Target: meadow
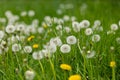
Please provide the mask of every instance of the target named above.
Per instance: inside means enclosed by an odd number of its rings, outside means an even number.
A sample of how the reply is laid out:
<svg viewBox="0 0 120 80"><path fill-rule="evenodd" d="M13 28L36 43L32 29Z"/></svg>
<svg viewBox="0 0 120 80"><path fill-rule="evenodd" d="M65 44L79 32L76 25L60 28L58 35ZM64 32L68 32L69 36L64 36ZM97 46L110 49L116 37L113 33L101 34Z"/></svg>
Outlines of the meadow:
<svg viewBox="0 0 120 80"><path fill-rule="evenodd" d="M10 0L12 1L6 0L0 0L0 80L120 80L120 40L120 0Z"/></svg>

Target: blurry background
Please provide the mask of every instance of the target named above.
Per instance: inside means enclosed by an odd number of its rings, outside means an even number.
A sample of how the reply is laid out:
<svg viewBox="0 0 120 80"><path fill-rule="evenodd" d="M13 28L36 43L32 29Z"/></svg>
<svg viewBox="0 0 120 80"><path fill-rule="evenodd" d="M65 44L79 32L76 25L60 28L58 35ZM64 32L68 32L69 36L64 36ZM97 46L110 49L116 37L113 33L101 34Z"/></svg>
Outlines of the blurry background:
<svg viewBox="0 0 120 80"><path fill-rule="evenodd" d="M77 16L78 20L87 19L92 20L99 19L104 22L108 22L109 21L111 23L115 22L119 20L120 20L120 0L0 0L0 17L4 17L6 15L4 15L7 10L9 10L13 12L13 14L17 14L19 15L21 11L24 11L33 10L37 13L36 14L34 18L38 18L41 21L44 17L45 16L50 16L63 17L63 15ZM66 6L68 6L68 9L65 9Z"/></svg>

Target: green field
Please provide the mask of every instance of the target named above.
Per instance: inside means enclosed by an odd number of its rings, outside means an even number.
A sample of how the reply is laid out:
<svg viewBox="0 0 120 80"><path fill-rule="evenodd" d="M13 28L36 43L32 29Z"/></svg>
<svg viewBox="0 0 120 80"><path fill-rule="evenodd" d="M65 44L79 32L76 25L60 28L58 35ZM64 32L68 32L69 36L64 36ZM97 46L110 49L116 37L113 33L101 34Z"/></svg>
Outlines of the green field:
<svg viewBox="0 0 120 80"><path fill-rule="evenodd" d="M120 38L120 0L0 0L0 80L119 80L120 78ZM79 79L76 78L70 79L70 76L78 74L79 75ZM29 46L33 51L25 50L25 46ZM63 67L66 69L61 68L61 64L67 64L69 67ZM63 48L64 44L68 46ZM20 26L22 26L22 30ZM23 17L22 15L23 12Z"/></svg>

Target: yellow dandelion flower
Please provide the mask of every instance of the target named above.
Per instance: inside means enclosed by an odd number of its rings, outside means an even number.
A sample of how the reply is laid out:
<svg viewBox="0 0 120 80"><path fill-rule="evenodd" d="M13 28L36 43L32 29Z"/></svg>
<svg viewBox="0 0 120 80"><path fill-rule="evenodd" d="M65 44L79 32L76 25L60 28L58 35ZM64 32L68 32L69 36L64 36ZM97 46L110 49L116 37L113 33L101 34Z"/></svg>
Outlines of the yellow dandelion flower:
<svg viewBox="0 0 120 80"><path fill-rule="evenodd" d="M112 68L116 66L116 62L115 61L111 61L110 63L110 67L112 67Z"/></svg>
<svg viewBox="0 0 120 80"><path fill-rule="evenodd" d="M71 75L68 80L82 80L80 75Z"/></svg>
<svg viewBox="0 0 120 80"><path fill-rule="evenodd" d="M45 28L49 27L45 24L42 26Z"/></svg>
<svg viewBox="0 0 120 80"><path fill-rule="evenodd" d="M60 67L61 69L70 71L72 69L70 65L66 64L61 64Z"/></svg>
<svg viewBox="0 0 120 80"><path fill-rule="evenodd" d="M34 44L33 47L34 48L38 48L40 46L38 44Z"/></svg>
<svg viewBox="0 0 120 80"><path fill-rule="evenodd" d="M34 36L30 36L30 38L29 36L27 40L30 41L34 38L36 37Z"/></svg>

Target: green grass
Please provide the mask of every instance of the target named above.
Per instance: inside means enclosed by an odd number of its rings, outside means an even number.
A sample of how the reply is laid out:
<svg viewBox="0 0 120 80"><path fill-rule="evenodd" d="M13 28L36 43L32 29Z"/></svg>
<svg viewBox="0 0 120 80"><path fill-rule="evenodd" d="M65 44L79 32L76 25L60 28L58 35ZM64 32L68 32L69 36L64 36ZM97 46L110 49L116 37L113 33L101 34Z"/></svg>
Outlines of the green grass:
<svg viewBox="0 0 120 80"><path fill-rule="evenodd" d="M117 30L115 35L107 35L106 32L110 29L110 25L113 23L119 24L117 23L120 19L120 1L118 0L114 1L110 0L81 0L34 0L36 1L30 0L10 0L12 1L6 0L0 0L0 17L5 17L4 13L8 10L12 11L15 14L20 15L20 12L23 11L33 10L37 13L36 14L35 16L31 18L27 17L23 18L21 17L19 21L24 21L28 24L30 24L33 19L39 19L40 23L42 22L45 16L57 17L60 18L64 16L64 15L75 16L77 19L77 21L80 21L84 19L88 19L91 23L91 28L95 20L100 20L104 29L104 32L97 32L95 33L100 34L101 38L100 42L96 43L91 42L91 37L85 36L84 34L84 30L78 33L74 33L74 31L73 31L69 34L63 31L64 35L60 37L62 41L62 42L66 43L66 37L70 35L74 35L78 38L80 42L76 44L71 46L71 52L68 54L62 54L59 49L59 47L57 50L51 58L45 58L39 61L32 58L32 53L30 54L21 54L21 52L17 52L15 55L11 50L11 46L9 46L10 50L4 54L0 55L0 80L25 80L24 74L26 70L30 69L31 70L35 71L36 75L34 79L35 80L68 80L68 77L73 74L79 74L82 76L82 80L87 80L86 78L88 75L88 80L119 80L120 78L120 69L119 71L120 65L120 60L119 62L120 56L120 45L116 43L115 39L117 38L115 37L120 37L120 28L118 31ZM40 34L42 35L36 34L32 34L30 35L35 35L35 40L34 38L32 42L28 42L26 41L19 44L23 45L31 45L31 46L35 43L39 43L39 47L38 49L34 49L34 51L36 51L43 48L42 45L49 41L52 37L56 37L56 35L59 36L59 33L55 28L56 25L53 25L51 29L53 30L48 34L46 39L43 39L46 33L50 28L47 28L45 34ZM90 59L87 59L83 56L80 53L79 47L81 48L86 45L88 51L92 48L96 51L96 56ZM70 3L74 4L74 8L70 10L65 10L64 14L60 15L56 14L56 11L61 3L64 4ZM61 69L60 68L60 64L62 64L63 63L70 64L72 68L72 71L65 71ZM87 14L81 15L80 12L80 6L85 2L88 6L86 13ZM112 72L112 68L109 65L113 59L116 63L115 71ZM112 52L110 49L111 45L115 47L115 50ZM71 22L64 24L71 27ZM112 74L115 74L115 79L111 79L113 78ZM1 27L8 25L6 24L4 25L0 24ZM29 60L26 62L23 60L25 59ZM40 38L42 39L38 39L38 36L42 37ZM101 1L98 4L97 1ZM18 71L15 70L18 69Z"/></svg>

